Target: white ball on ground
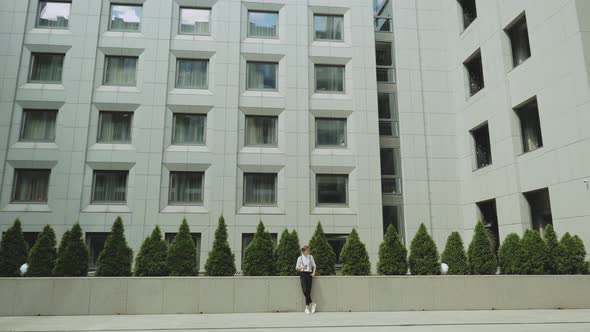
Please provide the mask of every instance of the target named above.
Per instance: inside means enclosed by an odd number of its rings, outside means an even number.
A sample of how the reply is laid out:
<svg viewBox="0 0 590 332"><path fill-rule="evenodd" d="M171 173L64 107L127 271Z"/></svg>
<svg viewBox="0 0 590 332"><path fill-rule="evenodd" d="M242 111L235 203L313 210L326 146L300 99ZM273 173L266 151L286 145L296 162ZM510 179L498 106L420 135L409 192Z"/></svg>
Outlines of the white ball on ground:
<svg viewBox="0 0 590 332"><path fill-rule="evenodd" d="M28 269L28 265L27 263L23 263L25 264L21 265L20 269L21 275L25 275Z"/></svg>
<svg viewBox="0 0 590 332"><path fill-rule="evenodd" d="M448 272L449 268L447 264L443 263L441 265L441 273L442 275L446 275Z"/></svg>

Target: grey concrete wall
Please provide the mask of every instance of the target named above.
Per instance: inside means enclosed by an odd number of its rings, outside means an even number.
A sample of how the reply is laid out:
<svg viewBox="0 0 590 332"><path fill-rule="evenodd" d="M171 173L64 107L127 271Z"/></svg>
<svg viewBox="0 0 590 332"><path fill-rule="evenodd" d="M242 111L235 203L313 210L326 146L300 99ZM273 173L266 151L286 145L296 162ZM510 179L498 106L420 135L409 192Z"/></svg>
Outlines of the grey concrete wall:
<svg viewBox="0 0 590 332"><path fill-rule="evenodd" d="M233 313L302 311L304 303L297 277L244 277L228 278L186 277L182 278L167 277L163 278L0 278L0 316L45 315L156 314L179 313ZM319 277L314 280L312 297L318 304L318 311L371 311L521 309L590 309L590 276L480 276L386 277L372 276L368 277Z"/></svg>

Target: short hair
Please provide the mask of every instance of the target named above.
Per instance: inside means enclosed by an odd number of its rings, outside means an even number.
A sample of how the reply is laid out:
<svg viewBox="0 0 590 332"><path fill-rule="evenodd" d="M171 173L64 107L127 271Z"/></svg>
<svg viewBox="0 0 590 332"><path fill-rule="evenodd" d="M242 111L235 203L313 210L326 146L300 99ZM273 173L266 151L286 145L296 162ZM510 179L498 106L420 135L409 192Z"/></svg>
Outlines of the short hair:
<svg viewBox="0 0 590 332"><path fill-rule="evenodd" d="M304 245L301 249L302 253L306 251L308 248L309 250L309 246L308 245Z"/></svg>

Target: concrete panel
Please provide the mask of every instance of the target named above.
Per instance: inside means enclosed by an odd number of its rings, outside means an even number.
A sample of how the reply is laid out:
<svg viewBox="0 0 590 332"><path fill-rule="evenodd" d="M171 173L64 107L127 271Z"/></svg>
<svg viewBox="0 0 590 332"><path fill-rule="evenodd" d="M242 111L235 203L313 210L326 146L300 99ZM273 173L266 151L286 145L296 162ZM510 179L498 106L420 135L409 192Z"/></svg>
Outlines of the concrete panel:
<svg viewBox="0 0 590 332"><path fill-rule="evenodd" d="M162 308L163 304L163 293L162 278L137 278L128 282L127 291L126 314L161 314L163 310Z"/></svg>
<svg viewBox="0 0 590 332"><path fill-rule="evenodd" d="M56 278L53 282L53 290L51 299L52 303L50 310L51 315L85 315L89 314L90 294L90 284L92 279L84 278Z"/></svg>
<svg viewBox="0 0 590 332"><path fill-rule="evenodd" d="M343 277L337 279L338 287L338 311L351 312L366 312L370 310L370 296L371 294L369 286L369 278L363 277Z"/></svg>
<svg viewBox="0 0 590 332"><path fill-rule="evenodd" d="M433 296L434 286L433 277L417 276L412 276L410 277L397 277L394 283L395 291L399 294L404 310L433 310L434 306Z"/></svg>
<svg viewBox="0 0 590 332"><path fill-rule="evenodd" d="M375 277L369 279L370 312L385 311L393 311L402 310L403 305L395 284L399 278L383 277Z"/></svg>
<svg viewBox="0 0 590 332"><path fill-rule="evenodd" d="M92 315L103 315L124 314L126 313L127 291L127 278L104 278L93 278L91 284L89 313Z"/></svg>
<svg viewBox="0 0 590 332"><path fill-rule="evenodd" d="M320 276L313 279L311 296L313 301L318 304L318 311L338 311L338 282L337 284L338 277L324 276Z"/></svg>
<svg viewBox="0 0 590 332"><path fill-rule="evenodd" d="M243 278L235 278L234 312L241 312L245 313L250 312L265 312L269 311L269 287L268 278L260 277L247 277Z"/></svg>
<svg viewBox="0 0 590 332"><path fill-rule="evenodd" d="M199 300L198 311L202 313L231 313L234 309L234 280L237 278L229 277L221 277L219 278L202 278L199 283Z"/></svg>
<svg viewBox="0 0 590 332"><path fill-rule="evenodd" d="M0 297L0 316L7 316L14 315L14 311L15 297L17 293L16 285L18 281L15 279L0 279L0 294L3 294Z"/></svg>
<svg viewBox="0 0 590 332"><path fill-rule="evenodd" d="M163 290L163 304L162 313L169 314L191 314L198 313L199 293L199 288L200 278L162 278Z"/></svg>
<svg viewBox="0 0 590 332"><path fill-rule="evenodd" d="M51 311L50 310L52 304L51 299L53 284L54 279L38 278L40 279L28 278L24 278L16 280L16 294L14 308L14 315L49 315Z"/></svg>
<svg viewBox="0 0 590 332"><path fill-rule="evenodd" d="M273 278L269 279L269 284L268 309L272 312L284 312L303 311L305 302L303 294L301 289L299 277L285 277L281 278Z"/></svg>

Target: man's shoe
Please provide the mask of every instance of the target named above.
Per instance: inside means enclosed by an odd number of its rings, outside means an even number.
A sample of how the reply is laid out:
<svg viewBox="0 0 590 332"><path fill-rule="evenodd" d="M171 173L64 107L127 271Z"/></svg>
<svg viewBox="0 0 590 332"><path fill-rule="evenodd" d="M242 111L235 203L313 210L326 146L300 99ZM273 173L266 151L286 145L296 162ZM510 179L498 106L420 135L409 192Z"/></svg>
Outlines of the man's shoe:
<svg viewBox="0 0 590 332"><path fill-rule="evenodd" d="M308 314L310 314L309 306L306 305L305 309L305 313Z"/></svg>
<svg viewBox="0 0 590 332"><path fill-rule="evenodd" d="M311 308L311 312L312 314L316 312L316 303L312 303Z"/></svg>

